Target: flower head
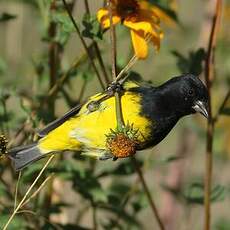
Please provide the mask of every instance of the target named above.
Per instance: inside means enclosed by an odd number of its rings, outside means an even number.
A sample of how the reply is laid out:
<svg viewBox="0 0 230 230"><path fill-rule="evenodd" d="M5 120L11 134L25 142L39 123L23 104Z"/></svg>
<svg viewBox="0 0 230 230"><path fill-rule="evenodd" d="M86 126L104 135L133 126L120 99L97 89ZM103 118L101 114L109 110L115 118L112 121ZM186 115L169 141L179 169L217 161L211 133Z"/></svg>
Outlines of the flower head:
<svg viewBox="0 0 230 230"><path fill-rule="evenodd" d="M111 0L112 8L112 21L114 25L120 22L125 26L129 28L131 33L131 37L135 53L138 58L146 58L148 51L148 47L147 45L148 41L152 42L154 46L158 49L160 48L160 42L163 37L163 33L160 27L160 18L165 18L163 19L169 20L169 18L162 10L157 7L152 5L145 0ZM110 27L110 21L109 10L106 6L97 12L97 16L98 20L105 29Z"/></svg>

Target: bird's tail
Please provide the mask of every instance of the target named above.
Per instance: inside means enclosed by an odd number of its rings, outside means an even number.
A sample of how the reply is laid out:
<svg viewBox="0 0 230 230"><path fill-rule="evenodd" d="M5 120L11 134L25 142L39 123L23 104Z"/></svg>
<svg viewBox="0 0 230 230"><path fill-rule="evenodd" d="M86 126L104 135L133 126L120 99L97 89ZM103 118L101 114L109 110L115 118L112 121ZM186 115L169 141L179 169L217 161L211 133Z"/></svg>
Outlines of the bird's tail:
<svg viewBox="0 0 230 230"><path fill-rule="evenodd" d="M46 154L42 154L37 144L38 143L35 143L30 145L19 147L17 147L10 150L9 151L8 155L9 157L12 161L14 166L17 171L22 169L28 165L29 164L42 158L46 156Z"/></svg>

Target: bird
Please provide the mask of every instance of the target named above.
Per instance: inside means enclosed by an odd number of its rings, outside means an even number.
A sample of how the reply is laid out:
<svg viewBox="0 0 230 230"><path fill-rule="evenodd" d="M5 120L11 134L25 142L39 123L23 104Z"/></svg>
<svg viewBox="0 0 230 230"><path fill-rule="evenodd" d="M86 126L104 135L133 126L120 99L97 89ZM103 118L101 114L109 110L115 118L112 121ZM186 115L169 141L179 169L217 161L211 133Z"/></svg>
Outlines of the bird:
<svg viewBox="0 0 230 230"><path fill-rule="evenodd" d="M122 85L123 89L121 95L121 108L124 123L135 130L136 146L137 151L153 147L162 141L182 117L195 113L199 113L208 119L209 113L208 102L209 98L207 89L203 82L196 76L192 74L181 74L183 75L173 77L159 86L153 86L150 84L142 84L132 80L128 80ZM9 158L11 159L16 170L20 170L34 162L52 153L57 153L65 151L75 151L102 160L110 158L114 155L109 150L106 143L108 136L117 127L115 99L114 95L102 92L88 98L86 102L73 108L62 117L50 123L38 133L39 138L38 141L29 145L16 147L9 151Z"/></svg>

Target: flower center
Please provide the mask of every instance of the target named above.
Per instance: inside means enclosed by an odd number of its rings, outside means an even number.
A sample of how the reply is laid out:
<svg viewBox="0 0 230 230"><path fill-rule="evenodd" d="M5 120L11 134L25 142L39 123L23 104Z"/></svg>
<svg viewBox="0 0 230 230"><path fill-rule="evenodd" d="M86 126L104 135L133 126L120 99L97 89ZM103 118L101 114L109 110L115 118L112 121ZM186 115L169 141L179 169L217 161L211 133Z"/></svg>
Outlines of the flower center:
<svg viewBox="0 0 230 230"><path fill-rule="evenodd" d="M137 12L139 8L138 2L135 0L120 0L116 6L116 10L118 14L121 18L123 20L128 17L135 17L137 14Z"/></svg>

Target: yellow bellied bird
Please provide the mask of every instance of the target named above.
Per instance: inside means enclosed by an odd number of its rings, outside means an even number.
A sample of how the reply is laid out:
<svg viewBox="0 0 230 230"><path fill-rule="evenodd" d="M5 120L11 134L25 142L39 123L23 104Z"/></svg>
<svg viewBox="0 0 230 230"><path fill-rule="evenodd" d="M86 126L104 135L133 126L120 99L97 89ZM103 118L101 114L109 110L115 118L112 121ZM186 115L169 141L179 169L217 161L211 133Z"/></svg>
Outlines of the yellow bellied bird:
<svg viewBox="0 0 230 230"><path fill-rule="evenodd" d="M154 87L150 85L142 85L132 81L127 81L123 86L123 92L121 96L122 113L125 124L132 124L134 130L138 130L137 135L137 141L136 150L142 150L154 146L164 139L181 117L198 112L208 118L208 95L206 87L198 77L191 74L185 74L180 76L174 77L158 87ZM48 154L62 152L68 150L81 152L83 154L95 157L99 159L106 159L112 157L112 155L107 148L106 141L107 136L111 131L116 129L115 96L106 97L105 93L100 93L91 97L81 106L77 106L71 110L61 118L57 119L39 132L40 138L37 142L27 146L17 147L9 151L9 157L13 162L16 170L20 170L29 164L48 155Z"/></svg>

